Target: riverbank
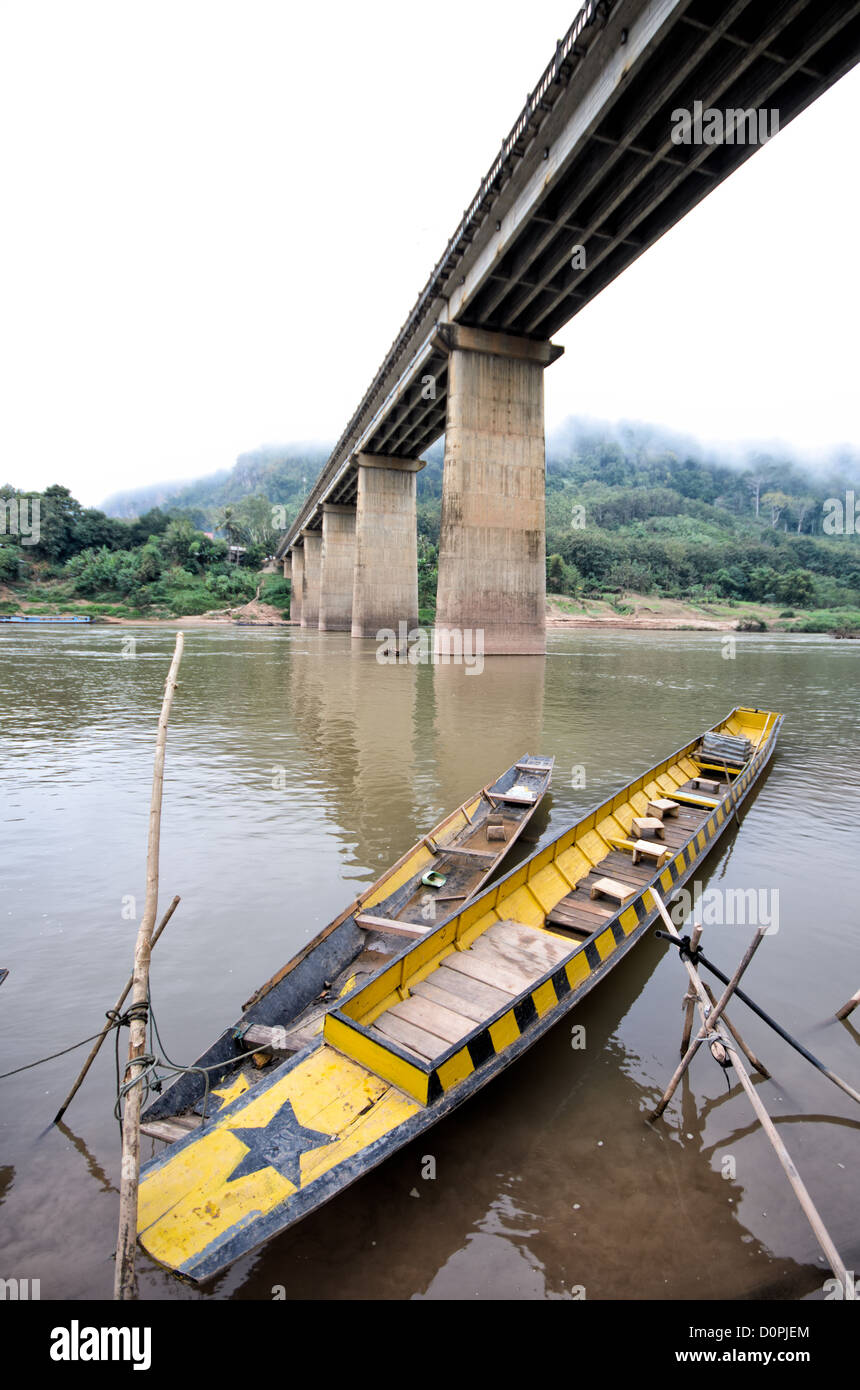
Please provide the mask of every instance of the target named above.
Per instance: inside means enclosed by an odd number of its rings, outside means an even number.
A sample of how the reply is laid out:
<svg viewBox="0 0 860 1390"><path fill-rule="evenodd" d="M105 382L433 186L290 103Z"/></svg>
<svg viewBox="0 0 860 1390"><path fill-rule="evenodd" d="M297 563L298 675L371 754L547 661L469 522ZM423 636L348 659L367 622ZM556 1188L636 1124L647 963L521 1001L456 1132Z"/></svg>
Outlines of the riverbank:
<svg viewBox="0 0 860 1390"><path fill-rule="evenodd" d="M182 628L234 625L277 627L289 627L299 625L283 618L281 610L255 600L248 604L237 608L220 611L212 611L202 614L168 618L132 618L117 616L106 616L99 620L108 625L135 626L147 627L152 626Z"/></svg>
<svg viewBox="0 0 860 1390"><path fill-rule="evenodd" d="M547 628L553 630L678 631L726 632L741 631L827 632L860 630L860 613L854 610L787 609L778 605L743 601L680 599L650 595L628 594L581 598L549 594L547 601ZM58 593L56 585L0 586L0 613L7 616L88 615L94 623L117 626L190 628L241 624L272 627L291 627L283 602L269 603L262 597L226 607L179 614L166 610L143 612L131 602L90 601ZM431 609L422 609L421 627L432 628L435 617Z"/></svg>
<svg viewBox="0 0 860 1390"><path fill-rule="evenodd" d="M284 617L284 608L257 599L221 609L208 609L199 613L178 615L166 612L144 615L130 604L93 603L85 600L66 597L54 597L48 585L43 592L30 586L25 592L7 585L0 585L0 614L7 616L87 616L94 623L109 625L136 626L167 626L177 628L226 625L232 625L238 622L264 626L291 626L289 619Z"/></svg>
<svg viewBox="0 0 860 1390"><path fill-rule="evenodd" d="M579 599L550 595L547 602L547 625L548 629L640 631L776 631L797 632L824 631L852 625L851 615L833 613L832 618L810 609L787 609L777 605L761 603L678 599L645 595L629 594L616 600L592 598Z"/></svg>

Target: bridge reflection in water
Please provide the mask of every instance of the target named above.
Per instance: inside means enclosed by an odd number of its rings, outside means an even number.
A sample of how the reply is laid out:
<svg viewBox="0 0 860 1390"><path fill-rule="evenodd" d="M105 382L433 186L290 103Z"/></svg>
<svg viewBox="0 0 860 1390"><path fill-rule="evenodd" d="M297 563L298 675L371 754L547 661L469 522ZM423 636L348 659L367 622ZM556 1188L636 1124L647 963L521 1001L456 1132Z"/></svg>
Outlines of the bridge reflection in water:
<svg viewBox="0 0 860 1390"><path fill-rule="evenodd" d="M329 821L350 845L347 863L375 873L387 867L447 813L525 753L541 753L545 657L525 657L514 660L487 659L480 678L459 665L382 663L377 658L377 643L351 641L348 636L332 635L307 642L292 642L286 676L297 757L303 769L298 781L305 787L312 785ZM398 827L392 843L392 826Z"/></svg>

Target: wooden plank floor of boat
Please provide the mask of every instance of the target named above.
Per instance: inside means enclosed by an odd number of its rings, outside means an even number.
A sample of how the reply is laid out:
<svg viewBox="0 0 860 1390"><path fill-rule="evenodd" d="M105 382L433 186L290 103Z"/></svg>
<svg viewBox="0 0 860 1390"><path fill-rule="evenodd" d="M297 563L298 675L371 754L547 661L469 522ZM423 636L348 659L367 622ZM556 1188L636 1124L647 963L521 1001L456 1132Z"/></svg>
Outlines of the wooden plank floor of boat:
<svg viewBox="0 0 860 1390"><path fill-rule="evenodd" d="M411 996L379 1015L371 1029L384 1042L390 1040L426 1061L434 1061L526 990L571 953L569 943L536 928L508 920L491 925L466 951L455 951L421 983L413 987Z"/></svg>
<svg viewBox="0 0 860 1390"><path fill-rule="evenodd" d="M604 898L591 900L591 889L598 880L605 877L614 878L639 890L652 881L656 872L654 864L644 861L634 867L629 851L611 850L593 867L572 892L565 896L547 916L547 925L551 930L569 934L573 940L584 940L619 914L623 907ZM688 843L709 816L710 810L681 804L676 815L664 819L664 837L654 842L665 844L667 849L677 850ZM722 786L720 795L724 796L729 788Z"/></svg>

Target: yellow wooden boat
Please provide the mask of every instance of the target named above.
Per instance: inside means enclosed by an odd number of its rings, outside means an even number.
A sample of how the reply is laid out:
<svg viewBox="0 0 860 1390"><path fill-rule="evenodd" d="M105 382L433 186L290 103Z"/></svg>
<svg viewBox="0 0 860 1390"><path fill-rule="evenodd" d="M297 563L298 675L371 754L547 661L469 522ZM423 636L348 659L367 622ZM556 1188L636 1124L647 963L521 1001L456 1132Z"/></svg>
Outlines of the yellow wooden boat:
<svg viewBox="0 0 860 1390"><path fill-rule="evenodd" d="M240 1078L217 1089L220 1108L204 1126L181 1137L143 1170L139 1198L139 1239L158 1262L195 1281L207 1280L239 1257L302 1219L474 1094L570 1011L650 928L657 914L651 887L669 895L691 877L746 800L773 755L783 716L739 707L724 721L645 773L418 940L407 944L381 971L326 1009L321 1034L309 1048L272 1070L251 1092Z"/></svg>

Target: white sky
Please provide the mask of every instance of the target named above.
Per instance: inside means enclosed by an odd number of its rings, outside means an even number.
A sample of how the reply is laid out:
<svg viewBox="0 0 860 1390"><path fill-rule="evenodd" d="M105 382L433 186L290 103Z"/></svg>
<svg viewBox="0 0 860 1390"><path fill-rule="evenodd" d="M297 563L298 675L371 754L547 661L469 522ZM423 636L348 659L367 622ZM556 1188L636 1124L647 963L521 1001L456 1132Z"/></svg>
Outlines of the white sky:
<svg viewBox="0 0 860 1390"><path fill-rule="evenodd" d="M208 473L262 442L333 439L340 434L576 8L576 0L436 0L431 8L392 0L305 3L283 0L0 0L0 481L32 489L60 480L90 505L119 488ZM570 415L651 420L707 439L782 438L801 449L860 440L856 342L860 309L856 256L860 208L854 130L860 110L860 71L856 71L762 151L556 337L568 350L547 375L547 427Z"/></svg>

